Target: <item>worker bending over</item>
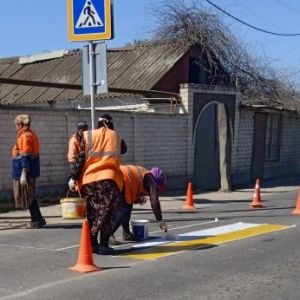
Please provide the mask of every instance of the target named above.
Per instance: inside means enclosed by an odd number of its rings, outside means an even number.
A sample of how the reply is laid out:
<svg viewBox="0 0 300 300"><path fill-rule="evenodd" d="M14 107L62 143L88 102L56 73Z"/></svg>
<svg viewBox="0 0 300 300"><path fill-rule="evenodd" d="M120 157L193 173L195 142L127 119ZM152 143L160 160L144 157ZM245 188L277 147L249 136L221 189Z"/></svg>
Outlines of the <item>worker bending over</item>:
<svg viewBox="0 0 300 300"><path fill-rule="evenodd" d="M123 228L123 239L129 241L136 240L136 237L131 233L129 225L133 204L143 204L146 200L146 196L150 197L151 206L156 219L159 223L160 228L166 232L167 230L167 226L162 217L161 206L159 200L159 193L165 190L166 180L166 176L163 170L157 167L152 168L150 171L141 166L127 165L121 165L120 167L124 181L122 192L119 196L119 200L116 217L113 227L113 232L115 232L121 224Z"/></svg>

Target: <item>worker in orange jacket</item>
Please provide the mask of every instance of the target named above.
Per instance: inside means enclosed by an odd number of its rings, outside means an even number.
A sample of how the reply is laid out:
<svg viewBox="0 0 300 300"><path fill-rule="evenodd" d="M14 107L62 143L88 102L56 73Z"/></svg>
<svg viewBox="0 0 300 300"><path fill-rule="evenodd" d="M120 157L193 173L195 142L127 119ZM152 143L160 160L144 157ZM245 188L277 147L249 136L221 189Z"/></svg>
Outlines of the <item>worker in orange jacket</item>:
<svg viewBox="0 0 300 300"><path fill-rule="evenodd" d="M78 181L70 179L69 184L70 189L74 190L75 186L80 190L83 195L87 197L87 218L89 222L91 234L92 250L95 253L106 255L113 253L113 249L108 246L109 238L112 233L113 222L116 212L118 195L123 187L123 178L120 169L121 139L120 135L115 131L109 128L106 123L101 120L96 130L88 131L83 131L83 138L86 144L85 151L85 162L82 169L78 175ZM98 235L100 232L100 243L98 243Z"/></svg>
<svg viewBox="0 0 300 300"><path fill-rule="evenodd" d="M86 147L84 138L83 137L83 132L88 130L88 125L86 121L79 121L77 124L77 129L76 133L72 135L69 141L68 156L70 178L69 182L72 188L73 184L74 186L75 181L79 179L78 177L85 162L85 147Z"/></svg>
<svg viewBox="0 0 300 300"><path fill-rule="evenodd" d="M119 196L119 202L115 222L113 228L114 233L122 223L123 230L123 239L129 241L136 240L136 238L130 230L129 223L133 206L133 204L143 204L146 200L145 195L150 197L151 206L156 219L159 223L160 228L166 232L167 230L167 224L163 221L159 197L159 193L164 191L166 183L166 175L162 169L155 167L150 170L150 171L141 166L129 165L122 165L120 167L124 180L124 184L122 192Z"/></svg>
<svg viewBox="0 0 300 300"><path fill-rule="evenodd" d="M15 123L17 134L17 139L12 151L12 170L13 184L15 204L16 208L29 208L31 218L31 222L27 224L27 228L38 228L45 225L46 221L42 216L38 203L35 197L36 178L40 176L40 161L39 157L40 147L38 136L31 128L31 120L30 116L26 114L16 116Z"/></svg>

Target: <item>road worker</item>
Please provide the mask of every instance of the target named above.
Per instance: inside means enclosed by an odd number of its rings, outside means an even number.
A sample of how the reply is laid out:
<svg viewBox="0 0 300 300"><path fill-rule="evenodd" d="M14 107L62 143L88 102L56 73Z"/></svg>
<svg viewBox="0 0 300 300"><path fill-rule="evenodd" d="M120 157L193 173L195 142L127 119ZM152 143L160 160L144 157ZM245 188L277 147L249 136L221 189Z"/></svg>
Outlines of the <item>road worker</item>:
<svg viewBox="0 0 300 300"><path fill-rule="evenodd" d="M27 224L27 228L38 228L45 225L46 221L42 216L38 203L35 197L36 178L40 176L40 161L39 157L40 147L38 136L31 128L31 119L29 115L25 114L20 114L15 119L15 124L17 135L17 139L12 151L12 169L13 185L15 204L15 208L29 208L31 218L31 222Z"/></svg>
<svg viewBox="0 0 300 300"><path fill-rule="evenodd" d="M74 187L75 181L79 179L78 177L80 174L82 169L85 162L85 140L83 137L83 132L88 130L88 125L86 121L79 121L77 124L77 129L76 133L72 135L69 141L68 156L70 178L69 183L70 183L70 187Z"/></svg>
<svg viewBox="0 0 300 300"><path fill-rule="evenodd" d="M156 219L159 223L160 228L167 233L167 224L163 221L159 197L159 193L164 191L166 183L166 176L163 170L157 167L152 168L150 171L141 166L129 165L121 165L120 168L123 176L124 182L123 190L119 197L117 213L113 228L114 233L122 223L123 230L123 239L127 241L133 241L137 238L131 233L129 225L133 204L143 204L146 200L145 195L150 197L151 206Z"/></svg>
<svg viewBox="0 0 300 300"><path fill-rule="evenodd" d="M114 126L112 117L108 114L104 114L100 116L98 120L97 128L106 127L112 130L114 130ZM125 154L127 151L127 146L124 140L122 138L121 143L121 154Z"/></svg>
<svg viewBox="0 0 300 300"><path fill-rule="evenodd" d="M69 187L74 190L76 186L87 199L87 218L89 222L91 234L92 249L93 253L97 253L103 255L108 255L113 253L113 249L109 247L109 238L112 232L113 221L115 217L118 197L123 185L123 178L120 169L121 139L120 135L115 131L109 128L107 124L101 120L99 122L104 124L95 130L83 132L83 138L85 141L85 162L82 171L77 176L78 180L74 182L71 177L69 183ZM98 242L98 235L100 232L100 245Z"/></svg>

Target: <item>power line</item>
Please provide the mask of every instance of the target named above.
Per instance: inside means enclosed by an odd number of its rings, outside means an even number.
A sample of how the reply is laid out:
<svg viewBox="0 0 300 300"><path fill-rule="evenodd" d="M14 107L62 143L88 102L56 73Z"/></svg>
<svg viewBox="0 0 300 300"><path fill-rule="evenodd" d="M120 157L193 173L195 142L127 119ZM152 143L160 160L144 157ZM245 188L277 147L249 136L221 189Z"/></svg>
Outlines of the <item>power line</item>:
<svg viewBox="0 0 300 300"><path fill-rule="evenodd" d="M274 35L279 36L300 36L300 33L279 33L266 30L252 25L234 16L226 11L209 0L206 0L209 4L213 6L220 11L225 14L239 22L249 27L258 31L264 32L265 33Z"/></svg>
<svg viewBox="0 0 300 300"><path fill-rule="evenodd" d="M242 4L239 0L235 0L236 4L243 7L244 9L255 16L261 20L262 20L270 26L276 27L279 31L283 30L283 28L278 26L279 25L272 22L271 23L269 19L268 21L264 15L264 17L259 14L253 10L251 9L243 3ZM279 1L281 0L277 0L275 1Z"/></svg>

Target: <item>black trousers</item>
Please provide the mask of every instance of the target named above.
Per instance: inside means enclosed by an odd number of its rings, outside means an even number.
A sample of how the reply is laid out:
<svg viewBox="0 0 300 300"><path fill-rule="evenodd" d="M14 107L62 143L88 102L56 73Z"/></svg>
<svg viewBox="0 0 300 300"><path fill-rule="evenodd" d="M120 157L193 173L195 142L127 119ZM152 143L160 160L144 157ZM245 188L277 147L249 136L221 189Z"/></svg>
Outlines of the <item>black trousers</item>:
<svg viewBox="0 0 300 300"><path fill-rule="evenodd" d="M34 198L29 205L29 210L32 222L38 222L42 220L43 219L38 203L36 199Z"/></svg>
<svg viewBox="0 0 300 300"><path fill-rule="evenodd" d="M120 226L121 225L122 225L123 231L123 233L130 233L130 229L129 225L133 206L132 204L128 204L125 199L124 194L124 190L123 192L119 194L118 201L118 203L116 215L113 227L113 233L115 233Z"/></svg>

